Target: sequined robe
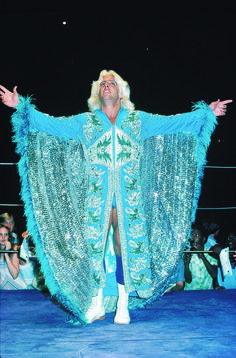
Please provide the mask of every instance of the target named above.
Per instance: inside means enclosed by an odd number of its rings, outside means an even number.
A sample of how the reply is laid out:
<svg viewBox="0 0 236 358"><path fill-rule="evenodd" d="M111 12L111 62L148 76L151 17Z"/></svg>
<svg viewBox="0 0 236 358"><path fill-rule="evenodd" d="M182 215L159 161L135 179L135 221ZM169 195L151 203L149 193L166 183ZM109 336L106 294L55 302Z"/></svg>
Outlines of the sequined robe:
<svg viewBox="0 0 236 358"><path fill-rule="evenodd" d="M12 118L18 152L21 156L19 167L22 184L22 196L28 221L28 230L32 233L36 245L37 255L42 265L47 285L52 293L77 317L83 321L83 313L88 309L92 296L97 294L99 287L106 287L106 274L103 261L113 195L115 194L120 235L125 286L126 291L131 293L130 307L141 307L164 293L177 266L196 210L206 153L211 134L216 124L216 118L209 107L201 101L192 112L174 116L151 115L145 112L120 109L115 124L111 124L104 112L98 110L69 117L55 118L37 111L28 99L21 98L20 103ZM107 310L113 310L115 293L108 293Z"/></svg>

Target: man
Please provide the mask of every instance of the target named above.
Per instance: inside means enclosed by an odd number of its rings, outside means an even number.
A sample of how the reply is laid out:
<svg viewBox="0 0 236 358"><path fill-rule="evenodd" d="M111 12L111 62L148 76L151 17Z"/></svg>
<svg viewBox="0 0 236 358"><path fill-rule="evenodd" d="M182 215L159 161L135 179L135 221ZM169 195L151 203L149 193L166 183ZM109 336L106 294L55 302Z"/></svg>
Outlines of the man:
<svg viewBox="0 0 236 358"><path fill-rule="evenodd" d="M135 110L129 99L130 92L128 84L116 72L104 70L93 84L88 104L91 111L67 118L54 118L36 111L28 99L20 98L15 87L12 93L0 85L2 102L18 109L12 116L18 153L22 156L19 166L22 180L22 194L28 218L28 230L34 238L37 252L49 289L75 316L72 320L90 323L97 319L103 319L106 312L116 310L115 323L127 325L130 321L128 307L142 307L164 293L176 268L189 231L191 212L193 220L200 191L200 180L211 133L216 124L216 115L225 115L227 101L217 101L208 106L202 102L190 113L174 116L158 116ZM111 225L113 229L113 245L116 255L110 254L110 260L104 260ZM110 293L106 293L107 283L116 270L116 281ZM116 300L116 284L118 288L118 304ZM114 262L114 256L116 269L112 270Z"/></svg>
<svg viewBox="0 0 236 358"><path fill-rule="evenodd" d="M217 260L209 255L206 256L205 254L201 252L197 254L185 253L185 259L184 257L185 267L185 279L186 283L185 286L185 290L200 290L213 289L214 285L213 286L214 280L217 280ZM191 250L202 251L207 248L204 245L204 241L206 241L206 238L204 238L200 229L193 229L191 234L192 240L191 246Z"/></svg>

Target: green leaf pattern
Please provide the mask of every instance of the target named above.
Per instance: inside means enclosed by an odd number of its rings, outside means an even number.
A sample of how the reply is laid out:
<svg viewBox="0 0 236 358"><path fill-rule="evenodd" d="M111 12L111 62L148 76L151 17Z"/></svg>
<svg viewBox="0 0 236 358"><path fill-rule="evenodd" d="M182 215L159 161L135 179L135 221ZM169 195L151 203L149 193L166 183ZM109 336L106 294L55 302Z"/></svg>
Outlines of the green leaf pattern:
<svg viewBox="0 0 236 358"><path fill-rule="evenodd" d="M94 113L87 113L87 121L85 125L83 125L83 132L85 139L85 143L86 145L90 143L93 139L93 141L96 140L97 136L96 132L101 133L103 132L104 128L103 129L104 124L102 120L99 120L96 114Z"/></svg>
<svg viewBox="0 0 236 358"><path fill-rule="evenodd" d="M141 121L139 117L138 112L134 111L130 111L128 117L122 122L121 129L125 129L129 128L129 135L131 136L135 136L136 141L140 142L141 140Z"/></svg>
<svg viewBox="0 0 236 358"><path fill-rule="evenodd" d="M89 115L86 125L83 128L86 141L91 144L88 150L89 159L92 164L90 172L90 190L87 201L88 209L88 219L89 228L88 239L90 244L92 255L94 271L94 282L97 287L101 284L101 275L103 258L102 241L102 225L101 208L105 200L103 196L104 187L103 180L104 171L97 166L102 165L112 168L113 163L113 152L115 148L115 162L116 170L120 167L124 167L124 181L123 192L125 203L123 216L128 228L126 235L128 239L129 262L128 263L133 283L137 287L143 288L151 285L150 271L148 270L149 264L149 256L147 248L148 244L146 230L144 222L143 205L140 193L139 174L139 158L141 134L141 121L140 123L138 112L132 111L124 118L120 127L116 126L108 130L102 135L98 136L99 133L103 133L103 123L98 119L96 115ZM115 134L115 138L111 138L113 130ZM111 145L115 145L114 149Z"/></svg>

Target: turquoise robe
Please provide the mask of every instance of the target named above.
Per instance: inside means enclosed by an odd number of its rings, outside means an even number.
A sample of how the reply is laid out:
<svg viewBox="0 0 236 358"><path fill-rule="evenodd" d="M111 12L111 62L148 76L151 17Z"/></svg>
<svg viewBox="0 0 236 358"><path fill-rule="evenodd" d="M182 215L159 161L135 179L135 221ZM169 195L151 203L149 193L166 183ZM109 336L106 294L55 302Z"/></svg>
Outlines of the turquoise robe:
<svg viewBox="0 0 236 358"><path fill-rule="evenodd" d="M107 266L104 270L104 260L109 220L113 197L115 194L121 243L125 288L130 295L129 308L144 306L163 294L170 284L185 245L191 224L195 216L207 150L212 132L216 124L216 118L211 109L203 102L198 103L190 113L167 116L154 115L140 111L131 111L121 108L113 126L105 113L99 110L68 117L55 118L37 111L29 99L22 98L12 119L17 151L21 156L19 169L22 185L22 193L29 230L35 240L37 256L42 266L47 286L53 295L81 322L86 322L84 315L90 304L92 296L96 295L100 287L104 287L106 311L114 311L118 294L116 284L112 278L112 253L106 261Z"/></svg>

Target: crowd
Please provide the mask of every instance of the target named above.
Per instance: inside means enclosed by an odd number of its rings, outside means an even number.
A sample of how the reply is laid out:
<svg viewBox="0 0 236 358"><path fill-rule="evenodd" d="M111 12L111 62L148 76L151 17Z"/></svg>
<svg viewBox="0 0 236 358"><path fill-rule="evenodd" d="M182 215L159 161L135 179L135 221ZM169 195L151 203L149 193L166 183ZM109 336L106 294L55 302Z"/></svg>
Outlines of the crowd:
<svg viewBox="0 0 236 358"><path fill-rule="evenodd" d="M35 253L35 249L31 235L27 232L23 232L19 238L15 231L15 224L13 215L8 213L4 213L0 215L0 251L1 249L0 258L0 290L7 290L30 289L46 290L43 276Z"/></svg>
<svg viewBox="0 0 236 358"><path fill-rule="evenodd" d="M232 289L236 289L236 232L229 230L225 232L221 230L219 224L203 222L202 226L194 227L193 225L187 246L180 261L179 265L175 274L175 285L170 289L174 291L187 290L202 290L213 289L217 290ZM226 252L226 256L222 254Z"/></svg>
<svg viewBox="0 0 236 358"><path fill-rule="evenodd" d="M168 291L196 290L217 289L215 290L236 289L236 232L230 230L226 233L223 232L218 224L204 222L201 227L192 227L190 237L173 278L174 284ZM13 216L8 213L2 213L0 217L0 290L28 289L35 289L43 291L47 290L37 257L31 235L27 232L23 232L19 238L15 231L15 225ZM222 259L221 254L224 249L228 250L226 262ZM226 273L223 266L227 265L230 266Z"/></svg>

